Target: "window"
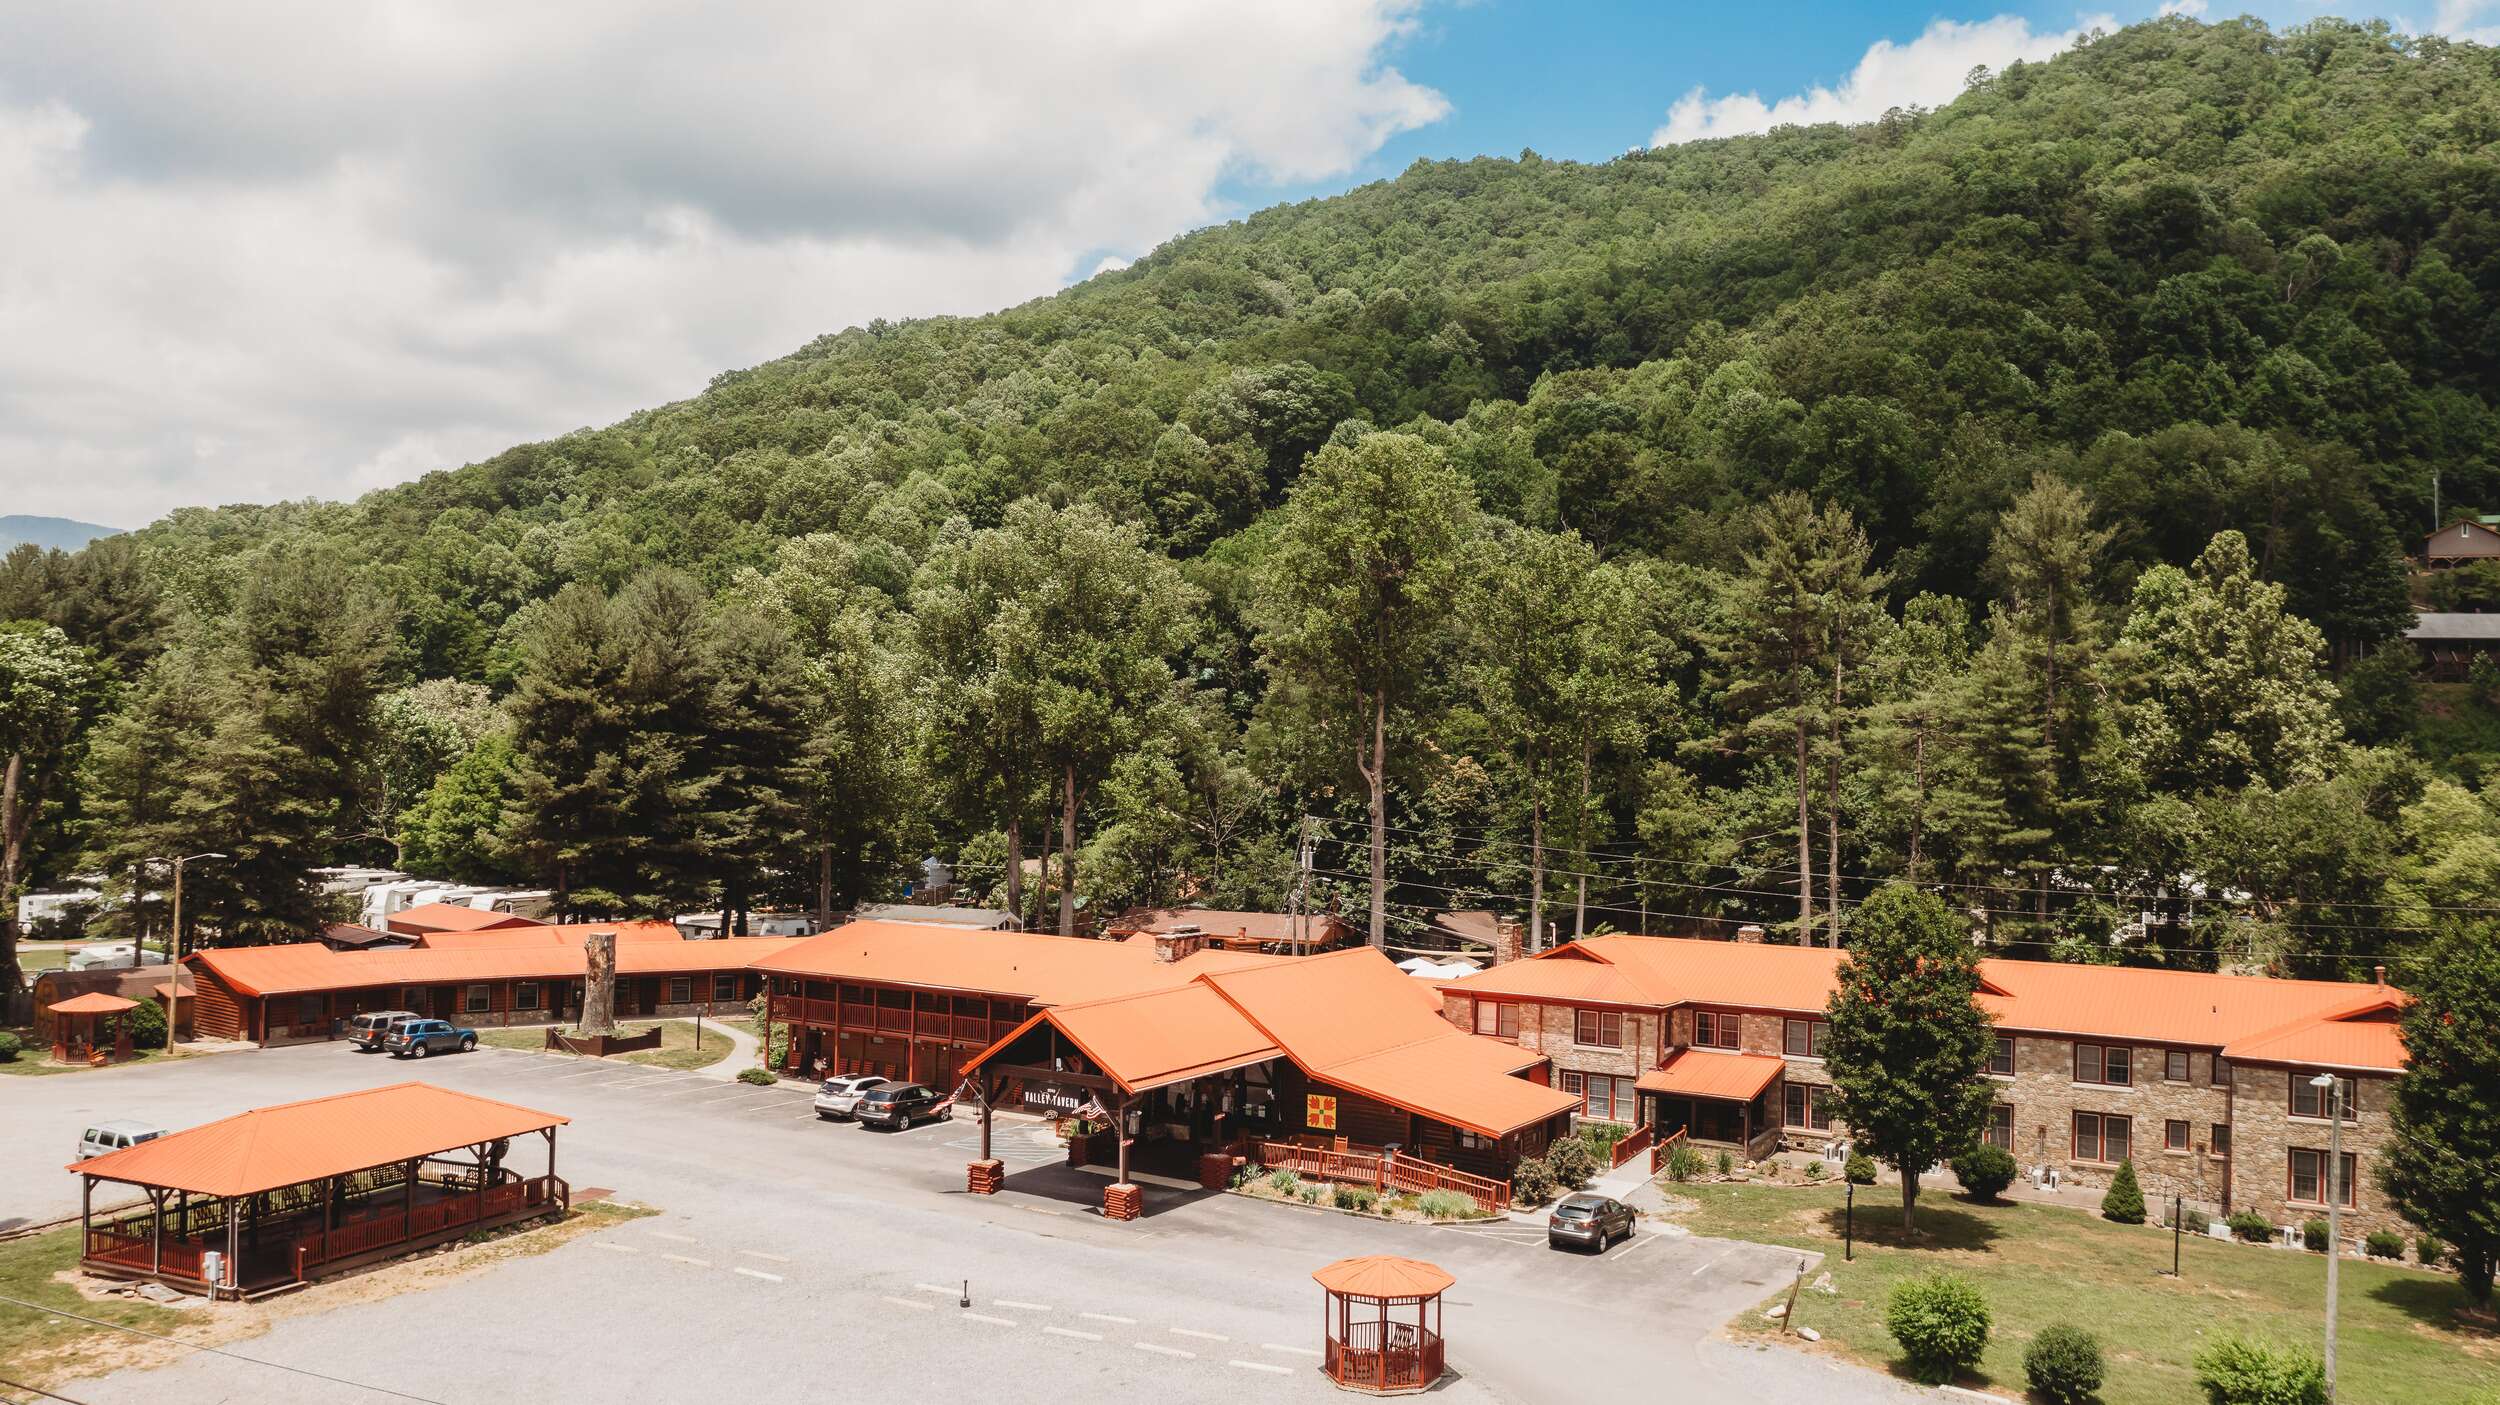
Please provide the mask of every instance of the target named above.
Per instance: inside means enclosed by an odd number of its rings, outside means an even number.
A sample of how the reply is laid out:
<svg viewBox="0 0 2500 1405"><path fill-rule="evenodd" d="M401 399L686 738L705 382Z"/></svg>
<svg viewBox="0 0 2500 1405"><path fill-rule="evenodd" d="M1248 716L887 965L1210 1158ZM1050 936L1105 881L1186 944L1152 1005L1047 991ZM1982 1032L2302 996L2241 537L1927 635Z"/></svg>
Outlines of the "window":
<svg viewBox="0 0 2500 1405"><path fill-rule="evenodd" d="M1993 1075L2011 1077L2015 1072L2016 1041L2012 1036L1996 1036L1987 1071Z"/></svg>
<svg viewBox="0 0 2500 1405"><path fill-rule="evenodd" d="M1620 1011L1576 1010L1575 1042L1581 1045L1618 1048L1622 1047L1621 1016Z"/></svg>
<svg viewBox="0 0 2500 1405"><path fill-rule="evenodd" d="M1996 1104L1990 1108L1983 1139L1986 1144L2011 1152L2013 1141L2014 1108L2010 1105Z"/></svg>
<svg viewBox="0 0 2500 1405"><path fill-rule="evenodd" d="M539 982L521 982L516 984L513 1005L516 1010L535 1011L543 1008L542 990Z"/></svg>
<svg viewBox="0 0 2500 1405"><path fill-rule="evenodd" d="M2312 1074L2296 1071L2290 1074L2290 1111L2292 1116L2323 1119L2330 1115L2332 1094L2329 1090L2317 1088L2311 1082ZM2357 1121L2357 1084L2352 1078L2337 1078L2337 1083L2341 1085L2341 1119L2348 1122Z"/></svg>
<svg viewBox="0 0 2500 1405"><path fill-rule="evenodd" d="M737 997L738 979L733 973L715 973L712 982L712 999L717 1002L734 1001Z"/></svg>
<svg viewBox="0 0 2500 1405"><path fill-rule="evenodd" d="M1520 1008L1519 1004L1478 1000L1475 1005L1475 1027L1478 1034L1516 1040L1520 1029Z"/></svg>
<svg viewBox="0 0 2500 1405"><path fill-rule="evenodd" d="M2224 1123L2214 1123L2209 1127L2209 1151L2212 1156L2227 1158L2231 1151L2231 1127Z"/></svg>
<svg viewBox="0 0 2500 1405"><path fill-rule="evenodd" d="M463 1011L471 1014L486 1013L491 1010L491 987L485 984L473 984L466 987L464 992Z"/></svg>
<svg viewBox="0 0 2500 1405"><path fill-rule="evenodd" d="M672 1004L685 1004L692 1002L691 979L684 977L673 977L668 980L667 1001Z"/></svg>
<svg viewBox="0 0 2500 1405"><path fill-rule="evenodd" d="M2327 1153L2316 1149L2296 1149L2289 1151L2287 1173L2287 1199L2296 1203L2326 1205L2327 1188L2324 1183L2328 1162ZM2352 1209L2356 1204L2357 1153L2346 1152L2341 1157L2335 1188L2341 1206Z"/></svg>
<svg viewBox="0 0 2500 1405"><path fill-rule="evenodd" d="M1827 1020L1790 1018L1784 1021L1784 1051L1788 1056L1819 1059L1823 1057L1829 1026Z"/></svg>
<svg viewBox="0 0 2500 1405"><path fill-rule="evenodd" d="M2191 1151L2191 1124L2185 1119L2167 1119L2164 1125L2164 1148L2166 1152L2183 1153Z"/></svg>
<svg viewBox="0 0 2500 1405"><path fill-rule="evenodd" d="M2189 1051L2171 1048L2165 1051L2164 1074L2165 1081L2183 1083L2190 1081L2191 1065Z"/></svg>
<svg viewBox="0 0 2500 1405"><path fill-rule="evenodd" d="M1697 1010L1694 1016L1694 1029L1693 1044L1697 1046L1732 1049L1741 1048L1740 1019L1733 1011Z"/></svg>
<svg viewBox="0 0 2500 1405"><path fill-rule="evenodd" d="M1636 1116L1637 1096L1633 1079L1565 1071L1563 1075L1563 1091L1581 1096L1583 1103L1583 1116L1593 1120L1630 1121Z"/></svg>
<svg viewBox="0 0 2500 1405"><path fill-rule="evenodd" d="M1817 1131L1828 1131L1832 1124L1830 1089L1819 1085L1790 1083L1785 1086L1783 1117L1784 1126Z"/></svg>
<svg viewBox="0 0 2500 1405"><path fill-rule="evenodd" d="M2209 1082L2214 1086L2229 1087L2232 1082L2231 1070L2226 1060L2218 1053L2210 1058Z"/></svg>
<svg viewBox="0 0 2500 1405"><path fill-rule="evenodd" d="M2074 1078L2075 1082L2127 1086L2131 1084L2132 1057L2129 1047L2077 1043L2074 1047Z"/></svg>
<svg viewBox="0 0 2500 1405"><path fill-rule="evenodd" d="M307 995L299 998L298 1018L296 1022L298 1026L318 1025L324 1017L323 997L319 995Z"/></svg>
<svg viewBox="0 0 2500 1405"><path fill-rule="evenodd" d="M1460 1148L1468 1150L1492 1150L1497 1144L1496 1139L1481 1136L1472 1132L1461 1130L1457 1132L1457 1143Z"/></svg>
<svg viewBox="0 0 2500 1405"><path fill-rule="evenodd" d="M2077 1161L2116 1163L2128 1159L2131 1149L2131 1118L2124 1116L2084 1112L2073 1114L2072 1158Z"/></svg>

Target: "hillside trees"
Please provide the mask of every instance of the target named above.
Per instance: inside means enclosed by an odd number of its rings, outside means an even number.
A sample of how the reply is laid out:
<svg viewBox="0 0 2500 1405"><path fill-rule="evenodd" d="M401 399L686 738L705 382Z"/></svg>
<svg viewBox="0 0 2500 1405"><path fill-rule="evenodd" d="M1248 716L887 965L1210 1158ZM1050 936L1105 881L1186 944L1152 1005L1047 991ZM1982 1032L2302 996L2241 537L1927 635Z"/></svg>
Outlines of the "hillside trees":
<svg viewBox="0 0 2500 1405"><path fill-rule="evenodd" d="M2453 925L2428 948L2408 983L2412 1000L2401 1014L2408 1067L2396 1081L2390 1113L2393 1139L2379 1159L2384 1185L2405 1217L2449 1244L2468 1300L2487 1307L2500 1255L2500 934L2485 922Z"/></svg>
<svg viewBox="0 0 2500 1405"><path fill-rule="evenodd" d="M28 865L30 836L46 805L69 793L82 738L103 702L101 678L94 657L55 626L20 622L0 624L0 990L20 989L16 895Z"/></svg>

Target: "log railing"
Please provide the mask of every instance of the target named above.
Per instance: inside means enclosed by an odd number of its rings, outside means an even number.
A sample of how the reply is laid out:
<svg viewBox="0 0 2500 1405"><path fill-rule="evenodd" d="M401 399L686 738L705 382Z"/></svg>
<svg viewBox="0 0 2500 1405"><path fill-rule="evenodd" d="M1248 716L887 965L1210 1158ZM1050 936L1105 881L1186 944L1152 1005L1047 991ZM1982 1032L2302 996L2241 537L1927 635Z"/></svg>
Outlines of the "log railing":
<svg viewBox="0 0 2500 1405"><path fill-rule="evenodd" d="M1464 1172L1401 1152L1368 1151L1349 1147L1310 1147L1290 1142L1263 1141L1255 1143L1255 1156L1262 1168L1288 1170L1301 1177L1418 1194L1444 1189L1465 1194L1496 1214L1507 1210L1511 1199L1508 1182Z"/></svg>
<svg viewBox="0 0 2500 1405"><path fill-rule="evenodd" d="M1629 1134L1613 1143L1610 1166L1619 1167L1648 1150L1655 1133L1654 1125L1645 1123L1638 1126Z"/></svg>

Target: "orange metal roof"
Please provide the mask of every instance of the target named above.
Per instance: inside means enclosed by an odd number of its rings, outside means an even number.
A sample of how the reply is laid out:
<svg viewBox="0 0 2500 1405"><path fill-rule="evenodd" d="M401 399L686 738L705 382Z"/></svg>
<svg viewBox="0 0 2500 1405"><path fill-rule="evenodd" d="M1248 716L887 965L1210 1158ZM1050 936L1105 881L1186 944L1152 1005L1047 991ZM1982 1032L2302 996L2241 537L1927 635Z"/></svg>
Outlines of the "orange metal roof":
<svg viewBox="0 0 2500 1405"><path fill-rule="evenodd" d="M509 913L471 908L463 905L437 902L413 906L388 916L385 923L390 930L412 935L446 931L463 932L495 928L544 925L532 919Z"/></svg>
<svg viewBox="0 0 2500 1405"><path fill-rule="evenodd" d="M1168 932L1178 927L1196 925L1209 937L1246 937L1261 941L1282 942L1296 940L1295 920L1290 914L1194 908L1136 909L1109 921L1105 930L1112 935ZM1302 918L1304 940L1323 940L1345 925L1336 914L1316 913Z"/></svg>
<svg viewBox="0 0 2500 1405"><path fill-rule="evenodd" d="M2400 1025L2391 1017L2400 1002L2379 998L2345 1015L2324 1019L2303 1018L2229 1043L2222 1051L2227 1059L2242 1063L2290 1064L2310 1068L2400 1073L2407 1063Z"/></svg>
<svg viewBox="0 0 2500 1405"><path fill-rule="evenodd" d="M90 992L55 1002L46 1008L53 1014L111 1014L125 1012L136 1007L137 1002L127 998L102 992Z"/></svg>
<svg viewBox="0 0 2500 1405"><path fill-rule="evenodd" d="M1281 1052L1264 1034L1210 986L1195 984L1178 988L1051 1007L1014 1032L1020 1034L1035 1022L1048 1021L1087 1055L1094 1066L1132 1093L1274 1058Z"/></svg>
<svg viewBox="0 0 2500 1405"><path fill-rule="evenodd" d="M1608 961L1536 959L1503 963L1475 975L1455 977L1441 983L1443 989L1469 995L1518 997L1544 1000L1644 1006L1662 1003L1658 995L1635 984L1625 971Z"/></svg>
<svg viewBox="0 0 2500 1405"><path fill-rule="evenodd" d="M2337 1018L2359 1004L2379 1004L2392 996L2385 988L2345 982L2300 981L2192 972L1990 959L1980 962L1982 974L2004 996L1982 995L1979 1002L2007 1029L2219 1047L2299 1020Z"/></svg>
<svg viewBox="0 0 2500 1405"><path fill-rule="evenodd" d="M563 1125L570 1119L417 1081L254 1110L69 1165L70 1170L117 1182L223 1197L253 1194Z"/></svg>
<svg viewBox="0 0 2500 1405"><path fill-rule="evenodd" d="M683 934L670 922L648 919L611 922L586 922L563 924L535 924L460 932L430 932L419 937L415 945L430 949L476 949L513 946L581 946L589 934L601 931L615 931L619 945L654 941L683 942Z"/></svg>
<svg viewBox="0 0 2500 1405"><path fill-rule="evenodd" d="M1173 962L1157 961L1150 943L1103 941L1030 933L957 929L931 924L869 920L852 922L818 936L789 939L790 949L756 966L774 975L869 982L1019 997L1044 1005L1060 1005L1178 987L1207 972L1245 969L1295 959L1206 950Z"/></svg>
<svg viewBox="0 0 2500 1405"><path fill-rule="evenodd" d="M1676 1052L1664 1064L1641 1075L1634 1085L1640 1090L1689 1097L1750 1101L1783 1075L1786 1061L1778 1057L1758 1054L1715 1052L1687 1047Z"/></svg>
<svg viewBox="0 0 2500 1405"><path fill-rule="evenodd" d="M1407 1258L1383 1255L1348 1258L1326 1265L1311 1275L1325 1290L1342 1295L1374 1299L1426 1298L1438 1295L1454 1285L1455 1278L1437 1265Z"/></svg>
<svg viewBox="0 0 2500 1405"><path fill-rule="evenodd" d="M423 947L341 952L316 941L272 946L204 949L185 957L250 995L298 994L381 986L523 979L564 979L585 975L583 948L573 943L469 949ZM747 938L694 942L619 942L616 967L621 975L694 974L743 970L763 959L781 954L808 938Z"/></svg>

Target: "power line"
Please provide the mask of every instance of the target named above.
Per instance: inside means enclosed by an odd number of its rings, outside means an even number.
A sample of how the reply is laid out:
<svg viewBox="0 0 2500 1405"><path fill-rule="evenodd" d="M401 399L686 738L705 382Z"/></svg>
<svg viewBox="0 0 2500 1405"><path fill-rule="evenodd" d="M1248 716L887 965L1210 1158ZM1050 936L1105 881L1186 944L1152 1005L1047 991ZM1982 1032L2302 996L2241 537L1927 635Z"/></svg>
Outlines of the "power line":
<svg viewBox="0 0 2500 1405"><path fill-rule="evenodd" d="M0 1295L0 1303L6 1303L55 1317L64 1318L266 1368L287 1372L333 1384L428 1405L450 1405L433 1398L251 1356L88 1316L62 1308Z"/></svg>

